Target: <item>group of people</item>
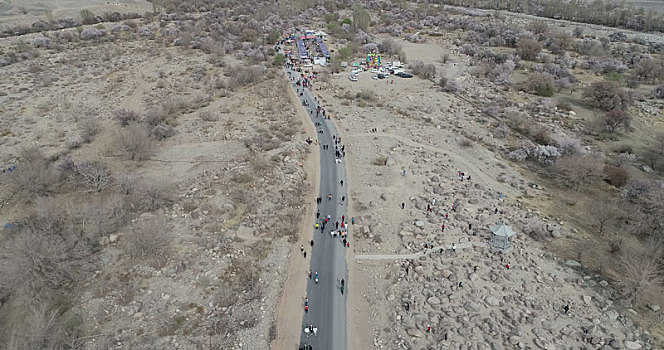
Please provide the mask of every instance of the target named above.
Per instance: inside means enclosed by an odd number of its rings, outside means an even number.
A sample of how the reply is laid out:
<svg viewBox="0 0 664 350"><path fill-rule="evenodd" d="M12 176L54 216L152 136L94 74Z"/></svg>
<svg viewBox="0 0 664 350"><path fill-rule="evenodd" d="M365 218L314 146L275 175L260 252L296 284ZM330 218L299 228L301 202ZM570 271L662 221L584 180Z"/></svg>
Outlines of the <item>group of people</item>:
<svg viewBox="0 0 664 350"><path fill-rule="evenodd" d="M311 75L304 74L296 64L288 59L285 65L292 84L301 100L302 104L307 110L313 121L319 134L324 133L324 124L326 120L330 120L330 116L324 107L319 105L318 101L315 96L307 95L312 89L312 83L315 78L315 73ZM330 232L333 239L339 239L345 248L350 248L348 232L348 219L346 215L342 215L338 218L333 219L331 214L321 214L321 210L323 206L324 197L318 196L316 200L318 207L316 215L315 230L324 233L327 225L335 225L334 229ZM342 139L337 135L332 135L332 139L334 144L335 160L337 164L341 163L341 159L345 156L345 147L342 143ZM307 325L304 329L305 334L311 334L316 335L318 329L312 325ZM322 142L317 142L323 151L331 150L331 146ZM318 284L318 272L312 272L310 268L309 273L309 278L314 279ZM342 277L341 284L337 286L343 295L345 284L344 280ZM309 312L309 301L306 297L304 303L305 312ZM300 250L305 258L307 253L303 244ZM305 142L312 145L315 141L308 137ZM332 201L334 196L330 193L327 197L327 201ZM339 179L338 186L344 186L344 181ZM345 195L342 195L340 204L345 203ZM314 246L314 239L310 243L312 251ZM351 223L354 223L354 219L350 219Z"/></svg>

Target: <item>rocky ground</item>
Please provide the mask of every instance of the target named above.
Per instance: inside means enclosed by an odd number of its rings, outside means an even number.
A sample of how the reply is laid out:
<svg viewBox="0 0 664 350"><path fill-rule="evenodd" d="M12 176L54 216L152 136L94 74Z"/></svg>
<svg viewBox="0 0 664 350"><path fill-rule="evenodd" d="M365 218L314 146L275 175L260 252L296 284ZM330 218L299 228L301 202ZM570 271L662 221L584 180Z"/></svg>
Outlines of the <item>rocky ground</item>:
<svg viewBox="0 0 664 350"><path fill-rule="evenodd" d="M475 106L503 102L503 95L464 71L465 58L452 56L445 69L463 82L465 88L460 97L440 92L428 80L395 78L394 85L384 80L372 80L368 73L362 73L358 82L350 82L344 72L321 84L320 97L330 107L350 150L348 155L353 211L359 225L354 231L361 241L355 246L352 271L350 315L355 314L350 329L372 330L358 333L355 348L397 348L512 349L516 348L573 349L584 347L600 349L626 349L653 348L651 336L632 322L634 311L630 303L614 291L615 285L594 274L588 274L578 261L560 259L547 251L546 244L533 240L523 228L537 226L543 233L545 242L569 235L575 228L543 213L531 205L547 195L545 189L522 176L517 168L500 155L510 141L493 136L493 120ZM489 250L490 227L500 223L512 224L517 231L513 252L502 254ZM567 112L548 110L540 113L561 136L575 124ZM437 64L442 50L431 49L430 41L418 52L418 44L405 45L409 57ZM526 96L514 94L514 109L525 108L530 102ZM375 99L367 101L354 96L367 88L375 93ZM396 260L394 254L409 255L416 252L428 252L414 259ZM467 178L461 181L458 172L463 172ZM660 312L655 304L650 312ZM371 311L362 316L364 306Z"/></svg>

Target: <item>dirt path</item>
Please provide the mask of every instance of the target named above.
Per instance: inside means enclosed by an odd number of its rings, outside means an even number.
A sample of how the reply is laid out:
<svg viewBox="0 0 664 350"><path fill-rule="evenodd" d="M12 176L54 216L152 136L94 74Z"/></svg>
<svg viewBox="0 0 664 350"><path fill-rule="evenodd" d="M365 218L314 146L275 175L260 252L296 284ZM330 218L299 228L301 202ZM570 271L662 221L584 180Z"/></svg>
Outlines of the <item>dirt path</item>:
<svg viewBox="0 0 664 350"><path fill-rule="evenodd" d="M312 238L316 206L315 201L318 192L320 177L320 157L318 146L313 143L309 156L304 164L310 185L304 198L311 199L307 204L304 218L298 226L298 241L292 245L289 262L288 272L278 306L276 319L277 331L276 339L271 342L271 349L297 349L300 339L300 326L303 316L303 303L306 292L307 273L309 264L303 262L300 250L301 245L309 246L309 242ZM289 98L295 106L297 117L302 121L306 134L299 137L316 139L315 127L303 109L299 107L300 102L292 89L288 88Z"/></svg>
<svg viewBox="0 0 664 350"><path fill-rule="evenodd" d="M359 255L355 255L355 260L405 260L409 259L411 260L416 259L427 254L431 254L436 252L445 251L451 250L451 245L446 245L444 246L436 246L430 249L426 249L422 251L416 253L408 254L375 254ZM457 244L456 245L456 249L461 249L478 246L483 246L487 244L483 242L466 242Z"/></svg>

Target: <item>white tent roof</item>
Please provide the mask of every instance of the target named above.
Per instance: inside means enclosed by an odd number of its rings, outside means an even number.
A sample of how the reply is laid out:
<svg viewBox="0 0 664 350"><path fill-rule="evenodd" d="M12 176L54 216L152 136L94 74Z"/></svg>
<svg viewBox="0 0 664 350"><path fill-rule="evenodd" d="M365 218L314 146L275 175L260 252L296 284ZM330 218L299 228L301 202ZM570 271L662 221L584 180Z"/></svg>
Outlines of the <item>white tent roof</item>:
<svg viewBox="0 0 664 350"><path fill-rule="evenodd" d="M512 230L511 226L501 223L501 224L494 226L490 228L494 235L504 237L511 237L515 235L516 233Z"/></svg>

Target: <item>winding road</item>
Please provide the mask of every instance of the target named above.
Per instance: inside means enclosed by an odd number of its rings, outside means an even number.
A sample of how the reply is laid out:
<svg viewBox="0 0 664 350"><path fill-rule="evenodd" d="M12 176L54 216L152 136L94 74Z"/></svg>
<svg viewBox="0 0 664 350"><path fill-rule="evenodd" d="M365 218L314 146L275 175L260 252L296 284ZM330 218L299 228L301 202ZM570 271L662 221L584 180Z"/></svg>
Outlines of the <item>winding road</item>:
<svg viewBox="0 0 664 350"><path fill-rule="evenodd" d="M335 139L337 132L333 122L321 114L317 115L318 100L310 90L297 84L301 74L287 67L286 72L296 93L316 128L319 142L321 168L320 191L321 203L317 206L321 217L315 222L320 223L325 217L330 216L329 222L326 226L324 232L319 229L314 229L313 239L315 243L311 252L310 261L311 272L318 272L319 282L315 282L313 277L308 280L307 291L309 310L304 315L301 327L302 333L300 341L301 346L309 345L316 350L322 349L339 350L346 349L347 336L346 321L346 291L341 295L340 280L349 281L346 260L346 250L340 238L333 238L329 232L334 230L336 221L341 222L341 218L346 212L346 200L341 199L347 197L345 169L343 157L338 162L335 153ZM317 329L316 335L303 332L304 328L311 325ZM322 145L328 145L329 149L324 149ZM345 288L349 288L347 281ZM330 194L332 199L327 199Z"/></svg>

